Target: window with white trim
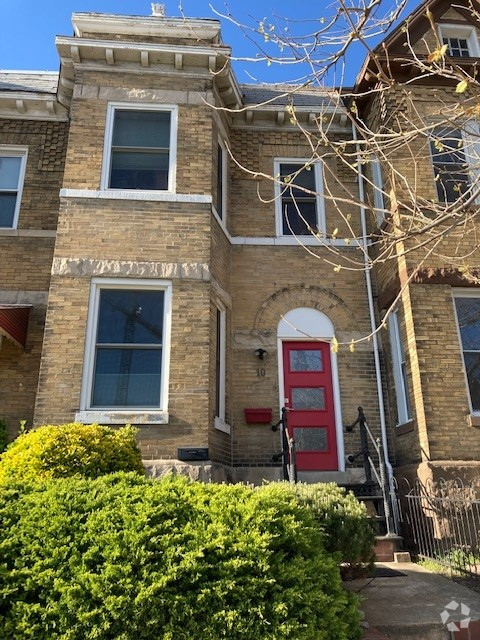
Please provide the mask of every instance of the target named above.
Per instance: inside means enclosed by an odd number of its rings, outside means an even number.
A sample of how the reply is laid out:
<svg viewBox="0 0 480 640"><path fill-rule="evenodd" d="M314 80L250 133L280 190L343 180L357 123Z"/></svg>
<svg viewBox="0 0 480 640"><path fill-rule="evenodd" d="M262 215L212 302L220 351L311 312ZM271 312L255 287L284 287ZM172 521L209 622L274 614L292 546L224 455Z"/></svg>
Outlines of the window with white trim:
<svg viewBox="0 0 480 640"><path fill-rule="evenodd" d="M478 171L478 158L475 158L478 141L460 129L449 127L436 127L431 133L430 147L433 165L437 196L438 201L442 203L451 203L471 193L472 173ZM476 135L472 128L471 135Z"/></svg>
<svg viewBox="0 0 480 640"><path fill-rule="evenodd" d="M217 169L217 195L216 210L219 217L224 223L226 219L227 207L227 152L222 141L219 140L218 144Z"/></svg>
<svg viewBox="0 0 480 640"><path fill-rule="evenodd" d="M124 104L109 104L107 115L107 120L102 181L102 188L119 190L174 191L175 187L177 108L173 106L140 105Z"/></svg>
<svg viewBox="0 0 480 640"><path fill-rule="evenodd" d="M325 231L325 218L322 194L322 168L319 162L313 163L303 159L276 159L275 164L275 174L278 178L275 186L276 192L276 232L278 236L309 236L316 233Z"/></svg>
<svg viewBox="0 0 480 640"><path fill-rule="evenodd" d="M373 155L370 163L372 175L373 193L373 201L377 225L380 226L385 218L385 213L384 186L380 161L376 155Z"/></svg>
<svg viewBox="0 0 480 640"><path fill-rule="evenodd" d="M390 315L389 324L388 322L392 360L395 390L396 394L397 414L398 425L402 425L408 422L412 418L410 402L408 390L407 369L405 354L401 333L399 311L393 311Z"/></svg>
<svg viewBox="0 0 480 640"><path fill-rule="evenodd" d="M480 293L473 294L469 292L454 292L454 301L462 350L469 395L471 410L476 413L480 413Z"/></svg>
<svg viewBox="0 0 480 640"><path fill-rule="evenodd" d="M16 228L17 226L24 180L27 154L27 149L15 147L0 147L0 228Z"/></svg>
<svg viewBox="0 0 480 640"><path fill-rule="evenodd" d="M449 56L457 58L462 57L477 57L480 55L477 35L475 29L468 25L449 25L443 24L439 26L440 38L443 44L448 46L447 52Z"/></svg>
<svg viewBox="0 0 480 640"><path fill-rule="evenodd" d="M103 279L93 279L90 303L86 359L86 376L84 380L84 409L97 411L102 410L118 411L147 410L166 410L168 390L168 361L170 333L171 284L164 281L138 281Z"/></svg>
<svg viewBox="0 0 480 640"><path fill-rule="evenodd" d="M222 307L216 307L216 333L215 356L216 369L215 374L215 417L220 419L221 421L225 421L225 393L226 371L226 310Z"/></svg>

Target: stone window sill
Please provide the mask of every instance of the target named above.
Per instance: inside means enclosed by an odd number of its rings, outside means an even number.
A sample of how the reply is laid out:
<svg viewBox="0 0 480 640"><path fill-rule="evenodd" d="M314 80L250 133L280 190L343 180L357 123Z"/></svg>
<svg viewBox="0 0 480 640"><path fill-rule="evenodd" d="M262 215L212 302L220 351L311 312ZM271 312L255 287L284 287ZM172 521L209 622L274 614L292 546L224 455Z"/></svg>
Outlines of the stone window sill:
<svg viewBox="0 0 480 640"><path fill-rule="evenodd" d="M215 417L214 422L214 427L217 431L218 430L227 434L231 434L231 426L222 419L218 417Z"/></svg>
<svg viewBox="0 0 480 640"><path fill-rule="evenodd" d="M480 414L471 414L467 416L467 420L468 426L475 427L480 427Z"/></svg>
<svg viewBox="0 0 480 640"><path fill-rule="evenodd" d="M395 431L396 435L402 435L408 433L413 432L415 428L415 423L413 419L412 419L404 423L396 426Z"/></svg>
<svg viewBox="0 0 480 640"><path fill-rule="evenodd" d="M146 425L167 424L169 419L168 412L155 410L135 411L128 411L88 410L86 411L80 411L75 414L75 421L86 424L94 423L105 424L119 424Z"/></svg>

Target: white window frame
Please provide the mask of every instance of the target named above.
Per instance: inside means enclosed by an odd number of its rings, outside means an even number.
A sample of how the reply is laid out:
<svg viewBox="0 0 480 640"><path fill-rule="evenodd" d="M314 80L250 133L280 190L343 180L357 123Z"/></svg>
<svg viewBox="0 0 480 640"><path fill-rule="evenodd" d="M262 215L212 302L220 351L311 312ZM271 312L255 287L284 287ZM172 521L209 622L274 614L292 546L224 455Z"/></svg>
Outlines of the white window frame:
<svg viewBox="0 0 480 640"><path fill-rule="evenodd" d="M221 188L221 196L222 206L220 211L218 205L218 192L219 188L218 179L218 172L217 175L217 207L215 211L220 222L225 227L226 227L228 207L228 189L227 185L228 177L228 154L226 146L222 138L218 137L218 146L222 151L222 158L221 175L222 179Z"/></svg>
<svg viewBox="0 0 480 640"><path fill-rule="evenodd" d="M471 57L480 57L480 49L477 36L476 31L473 27L469 25L447 24L438 24L439 32L439 39L443 45L443 38L458 38L466 40L470 56ZM461 59L461 57L454 57L457 59Z"/></svg>
<svg viewBox="0 0 480 640"><path fill-rule="evenodd" d="M308 158L281 157L274 159L274 175L279 178L275 181L275 207L276 229L276 237L291 238L295 243L295 238L307 239L313 239L312 234L296 236L293 234L283 234L283 225L282 194L284 189L279 179L282 164L309 164L314 172L315 178L316 201L317 223L318 230L322 233L326 232L325 212L323 194L323 167L320 161L312 162Z"/></svg>
<svg viewBox="0 0 480 640"><path fill-rule="evenodd" d="M480 410L474 410L471 399L468 377L464 359L464 350L456 307L455 302L455 298L480 298L480 290L476 289L468 289L456 288L452 290L452 297L453 309L459 342L460 349L465 380L466 390L469 408L471 415L480 416Z"/></svg>
<svg viewBox="0 0 480 640"><path fill-rule="evenodd" d="M216 303L215 307L216 317L215 334L216 338L215 343L215 356L219 355L219 367L215 366L215 414L214 425L216 429L229 433L230 429L225 420L226 420L226 308L220 303ZM217 410L217 403L218 405L218 413Z"/></svg>
<svg viewBox="0 0 480 640"><path fill-rule="evenodd" d="M152 194L152 196L161 193L176 193L177 142L178 118L178 106L174 105L112 102L108 104L107 109L101 180L101 189L113 193L133 193ZM147 190L117 189L109 187L111 164L111 154L113 133L114 119L116 110L128 110L140 112L155 111L162 111L170 113L170 138L169 155L168 186L167 190Z"/></svg>
<svg viewBox="0 0 480 640"><path fill-rule="evenodd" d="M13 190L2 189L1 191L5 193L9 192L16 193L16 200L14 214L11 226L5 226L0 228L5 229L16 229L18 224L19 215L24 184L28 151L28 147L16 146L6 146L0 145L0 158L5 157L21 157L21 162L20 169L18 178L17 189Z"/></svg>
<svg viewBox="0 0 480 640"><path fill-rule="evenodd" d="M386 209L385 211L384 186L381 165L378 157L375 153L371 159L372 184L373 186L373 201L377 225L381 226L385 218Z"/></svg>
<svg viewBox="0 0 480 640"><path fill-rule="evenodd" d="M101 422L119 424L130 422L138 424L155 424L168 422L168 398L170 359L172 302L172 282L165 280L155 280L112 278L93 278L91 284L88 315L80 407L80 411L76 415L76 420L82 422ZM95 360L96 338L99 310L100 292L106 289L130 289L164 291L164 310L163 327L160 400L158 408L147 407L143 408L119 409L115 407L98 409L91 406Z"/></svg>
<svg viewBox="0 0 480 640"><path fill-rule="evenodd" d="M459 130L463 143L461 150L464 156L466 166L465 171L469 178L470 183L469 188L477 182L480 178L480 125L475 121L470 120L462 123L458 123L457 127L442 123L438 123L431 132L432 135L436 129L444 128L446 130ZM435 191L435 200L441 204L448 205L455 201L445 201L439 200L435 175L435 163L431 147L432 136L430 134L428 144L429 148L433 182ZM475 204L480 204L480 193L474 200Z"/></svg>
<svg viewBox="0 0 480 640"><path fill-rule="evenodd" d="M398 426L405 424L412 420L411 408L409 399L408 384L406 373L406 360L399 319L399 311L396 310L391 312L388 324L393 368L394 382L396 397Z"/></svg>

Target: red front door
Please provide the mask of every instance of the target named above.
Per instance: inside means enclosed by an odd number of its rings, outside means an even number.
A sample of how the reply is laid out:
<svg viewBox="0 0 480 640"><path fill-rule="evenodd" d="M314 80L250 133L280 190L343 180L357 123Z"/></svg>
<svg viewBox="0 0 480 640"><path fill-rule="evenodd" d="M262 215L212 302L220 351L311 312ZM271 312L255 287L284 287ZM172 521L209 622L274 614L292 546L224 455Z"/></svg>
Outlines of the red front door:
<svg viewBox="0 0 480 640"><path fill-rule="evenodd" d="M338 465L330 354L330 344L325 342L283 342L283 354L285 405L288 409L287 417L289 430L295 441L297 469L303 471L338 470Z"/></svg>

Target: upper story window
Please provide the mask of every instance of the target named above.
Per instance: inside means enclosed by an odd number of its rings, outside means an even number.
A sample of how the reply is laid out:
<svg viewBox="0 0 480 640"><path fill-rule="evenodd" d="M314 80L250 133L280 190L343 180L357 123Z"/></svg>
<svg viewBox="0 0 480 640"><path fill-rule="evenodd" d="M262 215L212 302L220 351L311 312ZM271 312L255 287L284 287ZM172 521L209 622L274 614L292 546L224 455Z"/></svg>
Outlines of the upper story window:
<svg viewBox="0 0 480 640"><path fill-rule="evenodd" d="M85 369L86 373L83 392L83 408L89 410L116 410L149 409L166 410L168 387L168 374L167 355L169 350L171 285L162 281L154 284L150 281L117 281L106 279L93 279L92 286Z"/></svg>
<svg viewBox="0 0 480 640"><path fill-rule="evenodd" d="M385 218L385 211L384 188L381 166L378 158L375 154L371 160L371 166L373 190L373 201L377 225L380 226Z"/></svg>
<svg viewBox="0 0 480 640"><path fill-rule="evenodd" d="M175 192L177 108L173 107L131 104L110 104L108 109L102 181L102 188L125 190L166 191Z"/></svg>
<svg viewBox="0 0 480 640"><path fill-rule="evenodd" d="M454 292L454 300L463 355L465 369L470 399L471 410L475 412L480 412L480 297L478 292L464 291Z"/></svg>
<svg viewBox="0 0 480 640"><path fill-rule="evenodd" d="M292 236L308 236L325 230L325 218L323 204L323 200L321 196L322 182L322 173L320 163L311 163L307 160L297 159L277 159L275 163L275 174L278 178L278 182L275 186L276 190L276 219L277 235Z"/></svg>
<svg viewBox="0 0 480 640"><path fill-rule="evenodd" d="M476 57L480 56L478 41L475 29L467 25L443 25L439 25L440 37L443 43L448 46L448 55L451 57Z"/></svg>
<svg viewBox="0 0 480 640"><path fill-rule="evenodd" d="M407 423L412 417L408 388L407 371L407 366L400 325L399 311L393 311L390 316L389 327L389 332L392 360L397 407L397 412L398 426Z"/></svg>
<svg viewBox="0 0 480 640"><path fill-rule="evenodd" d="M0 147L0 228L16 228L18 219L26 165L27 151L25 148L13 147Z"/></svg>
<svg viewBox="0 0 480 640"><path fill-rule="evenodd" d="M227 199L227 152L222 141L218 141L217 170L217 195L216 210L219 217L224 223L226 219Z"/></svg>
<svg viewBox="0 0 480 640"><path fill-rule="evenodd" d="M434 129L430 145L433 164L438 202L448 203L455 202L469 190L470 182L467 160L464 149L464 139L460 130L446 127L439 127Z"/></svg>

